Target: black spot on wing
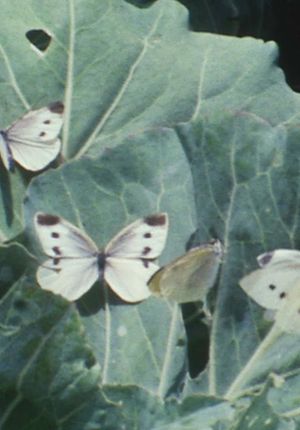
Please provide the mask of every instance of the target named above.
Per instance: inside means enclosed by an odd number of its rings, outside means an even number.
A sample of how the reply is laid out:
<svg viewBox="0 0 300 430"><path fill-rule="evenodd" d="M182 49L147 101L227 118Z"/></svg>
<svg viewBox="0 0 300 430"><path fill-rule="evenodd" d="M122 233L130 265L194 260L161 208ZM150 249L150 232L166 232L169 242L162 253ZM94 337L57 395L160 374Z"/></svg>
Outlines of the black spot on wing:
<svg viewBox="0 0 300 430"><path fill-rule="evenodd" d="M161 214L155 214L148 216L144 218L145 223L151 226L156 226L165 225L166 223L166 216L167 215L159 213Z"/></svg>
<svg viewBox="0 0 300 430"><path fill-rule="evenodd" d="M46 134L46 132L42 131L41 133L40 131L39 137L44 137Z"/></svg>
<svg viewBox="0 0 300 430"><path fill-rule="evenodd" d="M58 216L47 214L38 214L36 220L37 218L37 223L40 225L44 225L49 226L58 224L60 222L60 218Z"/></svg>
<svg viewBox="0 0 300 430"><path fill-rule="evenodd" d="M60 237L59 233L55 232L52 232L51 235L52 238L59 238Z"/></svg>
<svg viewBox="0 0 300 430"><path fill-rule="evenodd" d="M282 299L286 297L287 296L285 292L281 292L279 296L280 299Z"/></svg>
<svg viewBox="0 0 300 430"><path fill-rule="evenodd" d="M142 250L142 255L146 255L150 253L148 252L151 252L151 248L149 247L144 247L143 252Z"/></svg>
<svg viewBox="0 0 300 430"><path fill-rule="evenodd" d="M148 232L144 234L144 238L151 238L152 236L153 235L149 232Z"/></svg>
<svg viewBox="0 0 300 430"><path fill-rule="evenodd" d="M144 267L147 268L149 267L149 260L144 259L140 260L142 261Z"/></svg>
<svg viewBox="0 0 300 430"><path fill-rule="evenodd" d="M48 119L48 120L43 121L43 124L49 125L51 122L52 121Z"/></svg>
<svg viewBox="0 0 300 430"><path fill-rule="evenodd" d="M53 103L52 103L48 105L48 108L51 112L61 114L64 112L64 104L62 102L58 101Z"/></svg>
<svg viewBox="0 0 300 430"><path fill-rule="evenodd" d="M273 284L270 284L269 287L270 290L275 290L276 288L277 287Z"/></svg>
<svg viewBox="0 0 300 430"><path fill-rule="evenodd" d="M55 254L57 255L61 255L61 251L59 247L55 246L52 248L52 249Z"/></svg>

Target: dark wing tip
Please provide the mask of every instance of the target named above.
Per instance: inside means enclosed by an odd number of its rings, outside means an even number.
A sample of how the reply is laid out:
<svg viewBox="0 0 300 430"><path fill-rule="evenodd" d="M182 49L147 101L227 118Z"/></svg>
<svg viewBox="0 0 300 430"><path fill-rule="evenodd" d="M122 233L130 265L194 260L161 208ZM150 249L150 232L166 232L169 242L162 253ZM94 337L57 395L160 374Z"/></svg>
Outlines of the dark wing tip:
<svg viewBox="0 0 300 430"><path fill-rule="evenodd" d="M271 251L263 254L257 258L259 266L262 267L266 265L272 260L274 253L275 252Z"/></svg>
<svg viewBox="0 0 300 430"><path fill-rule="evenodd" d="M62 102L58 101L56 102L54 102L48 105L49 110L54 113L61 114L64 112L64 104Z"/></svg>
<svg viewBox="0 0 300 430"><path fill-rule="evenodd" d="M58 224L60 222L60 218L59 217L54 215L41 213L37 213L36 216L36 220L37 224L41 225L45 225L49 226Z"/></svg>
<svg viewBox="0 0 300 430"><path fill-rule="evenodd" d="M162 226L166 224L167 222L168 217L166 213L160 213L156 214L150 215L144 218L145 223L149 225L150 226Z"/></svg>

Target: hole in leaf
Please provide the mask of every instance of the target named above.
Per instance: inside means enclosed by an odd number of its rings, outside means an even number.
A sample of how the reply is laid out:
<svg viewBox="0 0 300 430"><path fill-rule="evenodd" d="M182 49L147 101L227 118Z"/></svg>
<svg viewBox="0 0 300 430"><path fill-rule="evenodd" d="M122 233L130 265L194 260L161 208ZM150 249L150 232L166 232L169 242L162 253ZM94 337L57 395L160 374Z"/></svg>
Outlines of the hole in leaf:
<svg viewBox="0 0 300 430"><path fill-rule="evenodd" d="M40 51L45 52L49 46L51 41L51 36L45 31L41 29L33 29L26 32L26 37L32 45Z"/></svg>

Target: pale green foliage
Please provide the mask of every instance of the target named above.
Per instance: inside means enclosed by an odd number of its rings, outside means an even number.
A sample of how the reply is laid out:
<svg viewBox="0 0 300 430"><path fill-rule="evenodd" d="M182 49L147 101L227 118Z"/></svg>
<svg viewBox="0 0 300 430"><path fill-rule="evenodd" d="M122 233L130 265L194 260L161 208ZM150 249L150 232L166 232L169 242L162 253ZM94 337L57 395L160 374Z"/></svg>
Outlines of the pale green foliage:
<svg viewBox="0 0 300 430"><path fill-rule="evenodd" d="M121 0L73 2L25 0L22 9L18 2L1 0L0 57L0 126L6 127L28 109L43 106L54 100L64 100L66 111L62 138L65 163L32 177L18 168L12 175L0 169L0 237L4 240L12 239L25 245L2 246L0 254L0 280L3 293L0 305L0 389L0 428L33 430L44 428L69 430L116 429L263 429L296 429L299 411L299 337L289 335L273 336L261 310L238 286L239 278L256 267L255 256L263 251L283 247L299 247L299 97L289 89L278 66L276 45L249 38L242 39L189 32L186 10L173 0L160 0L148 9L139 9ZM35 283L36 262L31 255L43 259L32 228L32 217L36 210L59 214L86 231L101 248L124 226L138 217L158 211L167 211L170 217L170 234L160 263L166 263L182 254L191 238L202 244L214 236L224 243L225 255L218 282L211 325L209 364L196 380L190 380L187 372L186 337L180 307L161 299L152 298L140 304L128 305L105 295L98 284L76 304L69 304L61 298L41 290ZM45 29L53 38L44 54L31 48L24 34L31 29ZM28 266L27 274L20 278L22 264ZM24 243L18 234L24 231L28 240ZM279 377L267 379L271 372L278 373ZM256 427L250 425L259 416Z"/></svg>

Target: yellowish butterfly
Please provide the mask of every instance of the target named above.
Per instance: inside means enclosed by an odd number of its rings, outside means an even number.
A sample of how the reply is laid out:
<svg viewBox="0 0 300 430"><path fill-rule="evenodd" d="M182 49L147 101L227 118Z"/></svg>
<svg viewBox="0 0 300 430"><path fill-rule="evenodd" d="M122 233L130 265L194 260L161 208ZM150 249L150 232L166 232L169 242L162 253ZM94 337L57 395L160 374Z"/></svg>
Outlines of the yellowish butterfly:
<svg viewBox="0 0 300 430"><path fill-rule="evenodd" d="M215 240L191 249L187 253L168 264L153 275L148 284L151 291L154 295L161 296L175 301L179 303L183 303L197 301L204 301L210 288L214 285L217 276L223 253L222 243L218 240Z"/></svg>

